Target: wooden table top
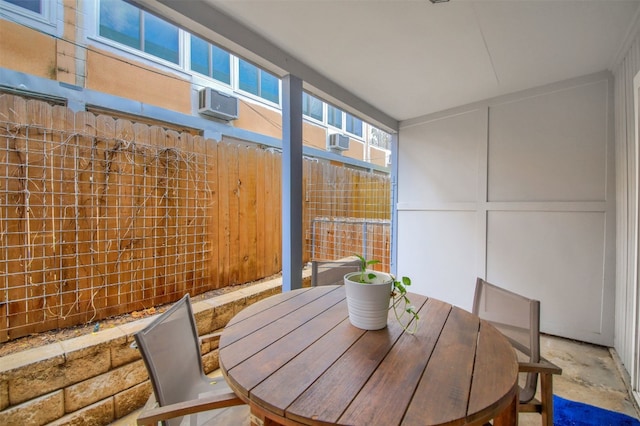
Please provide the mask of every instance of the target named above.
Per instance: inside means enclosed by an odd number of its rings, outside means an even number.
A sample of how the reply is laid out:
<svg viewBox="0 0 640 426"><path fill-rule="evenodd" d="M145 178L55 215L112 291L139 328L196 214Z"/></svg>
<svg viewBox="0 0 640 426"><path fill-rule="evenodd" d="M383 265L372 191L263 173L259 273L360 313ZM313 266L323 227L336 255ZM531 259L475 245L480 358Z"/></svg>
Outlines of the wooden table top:
<svg viewBox="0 0 640 426"><path fill-rule="evenodd" d="M351 325L348 317L344 286L327 286L296 290L280 294L253 304L236 315L225 328L219 343L220 366L231 388L250 405L253 415L283 424L414 425L484 423L515 403L517 396L517 359L509 343L494 327L470 313L438 300L410 293L412 303L419 309L420 321L417 332L413 335L403 332L391 310L387 328L375 331L365 331Z"/></svg>

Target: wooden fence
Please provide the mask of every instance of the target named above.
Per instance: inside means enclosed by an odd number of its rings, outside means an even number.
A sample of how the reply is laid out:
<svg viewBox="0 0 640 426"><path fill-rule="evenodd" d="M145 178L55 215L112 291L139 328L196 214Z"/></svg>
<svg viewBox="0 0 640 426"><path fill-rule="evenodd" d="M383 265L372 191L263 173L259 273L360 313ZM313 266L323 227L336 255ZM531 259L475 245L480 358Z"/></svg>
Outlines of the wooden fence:
<svg viewBox="0 0 640 426"><path fill-rule="evenodd" d="M37 332L90 322L174 301L187 292L196 294L277 274L281 269L281 155L236 144L206 140L201 137L86 112L74 113L67 108L5 94L0 96L0 342ZM305 261L311 260L311 224L316 217L326 215L316 207L335 204L332 215L369 219L371 208L354 208L370 204L361 200L372 187L389 195L389 178L306 160L304 167L305 191ZM327 191L315 191L316 186L335 187L336 182L350 182L352 192L330 199ZM389 199L384 194L375 201L385 205L387 216L372 219L389 219Z"/></svg>

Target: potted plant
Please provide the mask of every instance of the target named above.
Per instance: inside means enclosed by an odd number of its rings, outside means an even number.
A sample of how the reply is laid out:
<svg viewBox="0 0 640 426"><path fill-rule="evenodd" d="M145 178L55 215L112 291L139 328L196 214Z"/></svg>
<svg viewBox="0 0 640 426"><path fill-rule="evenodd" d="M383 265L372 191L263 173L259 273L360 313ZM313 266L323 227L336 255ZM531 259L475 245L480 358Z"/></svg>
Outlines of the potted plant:
<svg viewBox="0 0 640 426"><path fill-rule="evenodd" d="M377 330L386 327L389 307L390 302L396 318L405 331L413 334L416 330L419 317L414 307L407 296L406 287L412 284L409 277L403 277L399 282L393 275L369 269L370 266L380 262L376 260L366 260L363 256L355 255L359 260L359 271L349 273L344 276L344 279L350 323L356 327L368 330Z"/></svg>

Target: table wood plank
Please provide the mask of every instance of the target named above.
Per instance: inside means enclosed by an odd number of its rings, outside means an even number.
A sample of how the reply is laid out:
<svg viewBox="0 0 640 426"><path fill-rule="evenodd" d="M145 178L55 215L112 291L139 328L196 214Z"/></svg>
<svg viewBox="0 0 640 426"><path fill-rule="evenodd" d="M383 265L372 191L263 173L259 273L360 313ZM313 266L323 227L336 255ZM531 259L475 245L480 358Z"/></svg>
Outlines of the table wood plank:
<svg viewBox="0 0 640 426"><path fill-rule="evenodd" d="M300 289L300 292L288 292L280 293L259 301L261 303L254 303L243 308L227 323L226 327L231 327L254 316L260 312L264 311L289 299L294 297L298 297L306 291L310 290L310 288Z"/></svg>
<svg viewBox="0 0 640 426"><path fill-rule="evenodd" d="M516 390L515 382L517 382L518 366L515 353L510 345L496 345L495 342L504 338L498 330L486 321L481 321L478 347L473 376L473 380L469 402L468 415L473 419L478 418L497 407L508 405ZM504 396L496 401L496 395ZM496 369L496 365L503 367Z"/></svg>
<svg viewBox="0 0 640 426"><path fill-rule="evenodd" d="M452 309L451 305L435 299L429 299L418 313L423 318L429 318L429 322L420 323L415 335L403 334L388 354L339 420L339 424L360 425L369 425L373 424L388 425L400 424L404 414L404 409L397 408L408 406L410 402L439 339L443 327ZM412 302L420 302L412 298Z"/></svg>
<svg viewBox="0 0 640 426"><path fill-rule="evenodd" d="M228 339L234 342L229 344L221 338L219 351L221 362L221 370L228 371L237 365L278 340L345 298L344 288L333 288L333 291L323 292L324 297L316 298L308 297L309 292L304 293L299 297L290 299L283 303L275 306L264 313L274 312L273 317L263 317L259 313L254 324L238 324L240 330L230 330L228 334L233 335L237 332L244 334L249 329L255 330L239 339ZM289 309L289 314L281 314L280 309ZM223 336L227 333L226 328Z"/></svg>
<svg viewBox="0 0 640 426"><path fill-rule="evenodd" d="M295 399L317 380L337 359L363 335L366 331L352 326L346 317L332 332L325 335L297 357L293 359L257 386L251 392L251 398L281 416L285 416L285 409L291 405Z"/></svg>
<svg viewBox="0 0 640 426"><path fill-rule="evenodd" d="M299 292L289 292L280 294L264 300L265 304L269 305L267 309L262 309L262 302L250 306L238 314L240 321L235 321L235 317L229 322L233 324L225 326L225 331L221 337L220 342L220 347L225 347L229 346L236 341L252 333L270 323L276 321L284 316L301 307L316 300L320 299L326 294L338 290L334 287L324 287L322 291L314 292L309 292L307 288ZM245 321L247 315L250 315L251 321Z"/></svg>
<svg viewBox="0 0 640 426"><path fill-rule="evenodd" d="M287 409L287 417L296 420L313 419L321 422L336 423L353 398L358 394L369 378L389 352L403 332L402 327L397 323L393 310L390 310L387 328L380 330L368 331L329 369ZM426 301L425 297L415 295L411 301L419 308Z"/></svg>
<svg viewBox="0 0 640 426"><path fill-rule="evenodd" d="M309 320L302 328L298 328L280 339L277 345L270 345L238 365L229 370L238 384L243 388L251 391L254 387L320 338L349 316L346 303L337 304Z"/></svg>
<svg viewBox="0 0 640 426"><path fill-rule="evenodd" d="M479 327L479 318L454 306L446 322L436 348L433 353L402 424L413 425L433 425L446 424L466 417L468 401L476 349L477 335Z"/></svg>

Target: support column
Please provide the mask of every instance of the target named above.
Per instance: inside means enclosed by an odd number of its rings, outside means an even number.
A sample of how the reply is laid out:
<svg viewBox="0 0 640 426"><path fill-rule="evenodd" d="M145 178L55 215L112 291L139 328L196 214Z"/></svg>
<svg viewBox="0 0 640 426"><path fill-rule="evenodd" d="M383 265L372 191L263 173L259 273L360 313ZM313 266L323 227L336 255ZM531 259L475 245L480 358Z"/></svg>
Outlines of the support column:
<svg viewBox="0 0 640 426"><path fill-rule="evenodd" d="M283 145L282 160L282 282L282 292L302 288L302 182L303 178L302 133L302 80L292 75L288 75L282 78L282 123L283 130L282 141Z"/></svg>
<svg viewBox="0 0 640 426"><path fill-rule="evenodd" d="M391 243L390 266L390 271L393 275L397 275L397 257L398 235L398 213L397 209L398 199L398 174L399 142L397 133L392 133L391 136L391 198Z"/></svg>

